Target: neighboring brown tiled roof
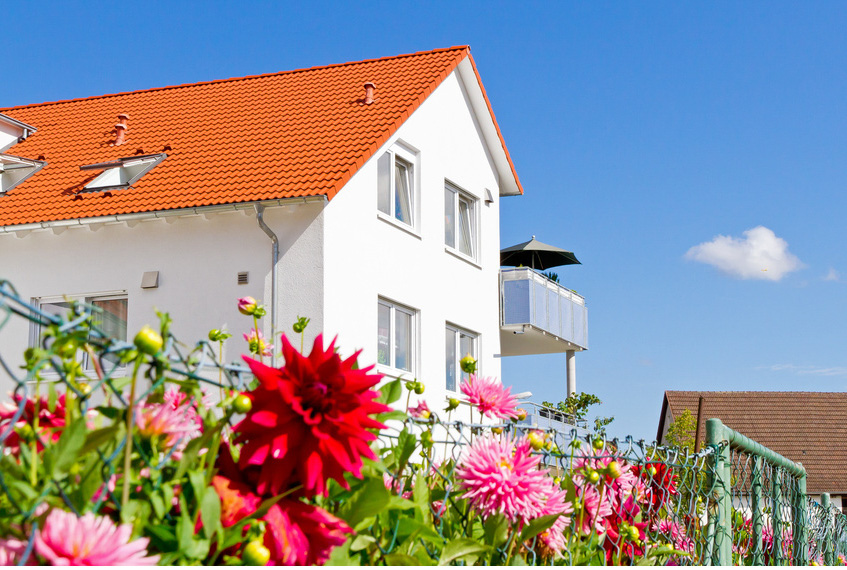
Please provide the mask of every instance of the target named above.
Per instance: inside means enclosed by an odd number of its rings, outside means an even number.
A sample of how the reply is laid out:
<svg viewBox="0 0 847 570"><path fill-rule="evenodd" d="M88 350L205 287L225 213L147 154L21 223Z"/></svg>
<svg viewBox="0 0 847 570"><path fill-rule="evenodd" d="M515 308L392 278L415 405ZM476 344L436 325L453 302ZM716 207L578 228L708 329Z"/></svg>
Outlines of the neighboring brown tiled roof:
<svg viewBox="0 0 847 570"><path fill-rule="evenodd" d="M0 226L298 197L322 195L332 199L339 190L462 61L469 59L476 73L467 45L412 54L270 74L0 109L0 113L34 126L38 131L6 151L14 155L47 161L45 168L0 198ZM164 152L169 156L129 188L103 192L80 193L81 188L101 171L81 171L79 167L131 156ZM129 115L125 143L115 147L115 125L121 112ZM363 105L366 81L376 83L375 103ZM520 185L501 135L500 142L520 192ZM495 131L501 133L491 112ZM483 98L489 103L480 82Z"/></svg>
<svg viewBox="0 0 847 570"><path fill-rule="evenodd" d="M686 408L696 417L699 395L705 397L700 421L702 441L705 437L705 420L717 417L726 425L789 459L803 464L807 472L807 490L811 495L826 492L847 495L847 392L762 392L746 391L732 392L666 391L659 427L659 437L663 429L665 410L669 407L673 418L678 418Z"/></svg>

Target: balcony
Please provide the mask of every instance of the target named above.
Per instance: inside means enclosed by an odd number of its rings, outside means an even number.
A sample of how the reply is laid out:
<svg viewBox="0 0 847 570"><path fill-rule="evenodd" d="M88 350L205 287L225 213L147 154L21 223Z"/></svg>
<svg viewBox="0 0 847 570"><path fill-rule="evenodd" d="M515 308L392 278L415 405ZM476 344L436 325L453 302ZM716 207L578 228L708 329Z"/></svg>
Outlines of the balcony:
<svg viewBox="0 0 847 570"><path fill-rule="evenodd" d="M500 269L500 319L501 355L508 356L556 353L587 350L588 346L587 321L587 309L583 297L557 283L551 281L536 270L524 267Z"/></svg>

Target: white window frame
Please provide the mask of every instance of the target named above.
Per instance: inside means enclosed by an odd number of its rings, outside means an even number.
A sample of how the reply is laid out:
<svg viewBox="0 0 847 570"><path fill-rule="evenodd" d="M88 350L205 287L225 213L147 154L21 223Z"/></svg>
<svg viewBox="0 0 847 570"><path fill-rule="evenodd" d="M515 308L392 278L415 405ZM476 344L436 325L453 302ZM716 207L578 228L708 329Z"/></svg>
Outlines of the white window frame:
<svg viewBox="0 0 847 570"><path fill-rule="evenodd" d="M128 309L128 293L125 291L110 291L87 294L83 294L59 296L49 296L35 297L31 299L31 303L35 306L39 308L44 304L63 302L74 303L72 302L79 301L89 304L99 301L120 300L126 300ZM34 347L40 347L42 329L38 323L32 322L30 325L30 339L29 346ZM95 370L88 353L83 353L82 360L82 364L84 372L92 372ZM123 364L118 366L113 374L124 373L127 365ZM127 325L127 338L129 334L129 329ZM126 338L121 340L127 341L129 339ZM47 376L51 375L48 371Z"/></svg>
<svg viewBox="0 0 847 570"><path fill-rule="evenodd" d="M386 375L394 377L408 376L417 377L418 356L419 348L418 319L419 311L406 305L400 304L380 296L378 300L377 331L377 361L378 369ZM409 357L410 364L408 370L396 367L396 340L395 333L396 315L398 311L410 317L410 327ZM389 309L388 357L387 362L382 362L379 353L379 311L380 305Z"/></svg>
<svg viewBox="0 0 847 570"><path fill-rule="evenodd" d="M461 371L460 361L466 355L461 352L461 341L463 335L470 339L472 348L471 352L473 357L477 360L477 375L481 374L480 365L480 334L453 324L447 321L445 329L445 388L448 393L455 393L460 391L459 385L466 379L468 375ZM455 358L453 364L456 372L455 383L455 388L451 389L448 385L448 380L446 344L448 331L455 333L454 342L454 350Z"/></svg>
<svg viewBox="0 0 847 570"><path fill-rule="evenodd" d="M480 242L479 233L479 199L448 180L445 180L445 198L444 202L445 212L444 216L445 224L445 246L449 252L476 263L479 258ZM463 202L467 204L469 210L470 242L471 254L461 251L458 246L460 238L460 206ZM452 223L452 228L448 228L448 220L447 203L448 199L452 199L453 218ZM449 243L448 236L448 229L452 229L453 244Z"/></svg>
<svg viewBox="0 0 847 570"><path fill-rule="evenodd" d="M404 145L396 143L378 159L377 212L379 217L404 229L411 229L416 231L419 226L418 220L419 202L419 166L418 153ZM407 165L409 189L409 223L398 216L396 189L397 191L396 165L398 161Z"/></svg>
<svg viewBox="0 0 847 570"><path fill-rule="evenodd" d="M85 191L98 191L129 187L166 158L168 154L162 153L155 154L121 158L115 161L81 166L79 170L103 170L100 174L86 184L84 188Z"/></svg>

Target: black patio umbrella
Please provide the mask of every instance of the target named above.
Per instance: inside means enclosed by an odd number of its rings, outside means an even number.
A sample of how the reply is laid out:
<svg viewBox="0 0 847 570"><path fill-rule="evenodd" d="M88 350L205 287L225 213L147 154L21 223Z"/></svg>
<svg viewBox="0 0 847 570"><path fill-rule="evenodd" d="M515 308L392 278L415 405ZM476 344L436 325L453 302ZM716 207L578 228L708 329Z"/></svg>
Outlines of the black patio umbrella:
<svg viewBox="0 0 847 570"><path fill-rule="evenodd" d="M506 248L501 250L501 266L517 266L522 265L535 269L544 270L563 265L580 264L574 253L537 241L533 235L530 241Z"/></svg>

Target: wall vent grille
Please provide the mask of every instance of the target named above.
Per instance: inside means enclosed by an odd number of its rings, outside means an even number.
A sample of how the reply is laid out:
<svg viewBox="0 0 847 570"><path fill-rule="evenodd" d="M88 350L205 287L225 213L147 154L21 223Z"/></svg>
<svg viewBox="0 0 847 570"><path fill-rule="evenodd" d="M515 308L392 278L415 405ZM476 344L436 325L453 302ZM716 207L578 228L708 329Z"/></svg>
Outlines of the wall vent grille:
<svg viewBox="0 0 847 570"><path fill-rule="evenodd" d="M248 278L250 273L246 272L239 272L237 275L237 283L240 285L244 285L248 284L249 280Z"/></svg>

